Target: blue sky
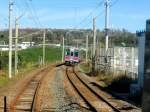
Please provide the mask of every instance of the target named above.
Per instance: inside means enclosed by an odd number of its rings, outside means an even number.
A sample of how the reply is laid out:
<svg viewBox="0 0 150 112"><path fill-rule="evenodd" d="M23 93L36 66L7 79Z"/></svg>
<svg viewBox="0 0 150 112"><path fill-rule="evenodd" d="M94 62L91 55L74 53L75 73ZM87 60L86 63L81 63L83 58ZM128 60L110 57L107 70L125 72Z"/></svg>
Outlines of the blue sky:
<svg viewBox="0 0 150 112"><path fill-rule="evenodd" d="M13 8L13 20L14 22L15 17L24 14L24 15L20 20L20 27L25 28L41 27L46 28L92 28L92 18L98 15L97 20L97 28L102 30L103 28L104 30L104 4L100 4L100 3L105 0L13 0L14 3ZM111 28L119 29L120 28L124 28L128 30L129 31L134 32L137 30L145 29L145 21L150 18L150 0L110 0L110 4L115 3L113 2L117 1L110 9L110 22L109 24ZM0 29L7 28L8 26L8 0L0 0ZM92 12L90 15L88 13Z"/></svg>

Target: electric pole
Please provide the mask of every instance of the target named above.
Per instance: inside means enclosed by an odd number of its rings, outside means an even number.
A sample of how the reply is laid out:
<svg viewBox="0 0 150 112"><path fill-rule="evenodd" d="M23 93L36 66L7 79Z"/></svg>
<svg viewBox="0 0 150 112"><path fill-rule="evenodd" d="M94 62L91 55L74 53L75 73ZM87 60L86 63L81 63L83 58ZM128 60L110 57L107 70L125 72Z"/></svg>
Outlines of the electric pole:
<svg viewBox="0 0 150 112"><path fill-rule="evenodd" d="M88 62L88 34L86 37L86 62Z"/></svg>
<svg viewBox="0 0 150 112"><path fill-rule="evenodd" d="M96 49L96 18L94 18L93 21L93 57L95 57Z"/></svg>
<svg viewBox="0 0 150 112"><path fill-rule="evenodd" d="M16 17L15 24L15 76L18 72L18 34L19 24L19 20L23 15L23 14L18 17Z"/></svg>
<svg viewBox="0 0 150 112"><path fill-rule="evenodd" d="M43 39L43 62L42 60L43 64L44 66L45 64L45 39L46 33L44 28Z"/></svg>
<svg viewBox="0 0 150 112"><path fill-rule="evenodd" d="M63 36L63 41L62 54L62 62L64 62L64 38Z"/></svg>
<svg viewBox="0 0 150 112"><path fill-rule="evenodd" d="M92 72L95 72L95 61L96 55L95 57L96 49L96 18L94 18L93 21L93 50L92 63Z"/></svg>
<svg viewBox="0 0 150 112"><path fill-rule="evenodd" d="M18 23L18 19L16 17L15 26L15 31L16 29L15 34L15 76L18 72L18 30L19 24Z"/></svg>
<svg viewBox="0 0 150 112"><path fill-rule="evenodd" d="M108 18L109 14L109 0L105 0L105 40L106 38L105 43L105 54L106 58L105 56L106 60L106 64L108 60L107 58L108 52L108 46L109 38L108 34L109 26L108 27L109 21L109 16Z"/></svg>
<svg viewBox="0 0 150 112"><path fill-rule="evenodd" d="M9 0L9 78L12 78L12 6L13 4L12 0Z"/></svg>

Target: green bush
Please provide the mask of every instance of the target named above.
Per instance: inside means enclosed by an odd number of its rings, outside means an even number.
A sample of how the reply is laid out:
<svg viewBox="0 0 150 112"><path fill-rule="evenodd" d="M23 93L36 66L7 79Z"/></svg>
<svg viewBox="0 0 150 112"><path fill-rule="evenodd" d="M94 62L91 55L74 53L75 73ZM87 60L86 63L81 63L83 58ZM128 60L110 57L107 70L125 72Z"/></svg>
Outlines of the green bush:
<svg viewBox="0 0 150 112"><path fill-rule="evenodd" d="M0 69L6 69L8 67L8 63L9 57L8 59L9 55L8 57L8 52L1 52L0 59ZM12 63L14 63L14 56L12 56Z"/></svg>

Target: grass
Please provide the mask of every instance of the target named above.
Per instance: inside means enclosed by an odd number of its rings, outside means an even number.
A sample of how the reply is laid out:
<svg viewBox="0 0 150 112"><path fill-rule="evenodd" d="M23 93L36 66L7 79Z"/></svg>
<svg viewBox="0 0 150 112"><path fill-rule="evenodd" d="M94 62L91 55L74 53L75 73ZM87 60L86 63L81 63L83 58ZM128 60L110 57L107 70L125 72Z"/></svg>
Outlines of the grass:
<svg viewBox="0 0 150 112"><path fill-rule="evenodd" d="M85 73L90 72L91 67L90 69L90 63L82 63L78 65L80 66L79 67L80 71Z"/></svg>
<svg viewBox="0 0 150 112"><path fill-rule="evenodd" d="M39 57L42 57L42 48L33 48L29 49L23 50L19 52L19 55L22 59L22 61L30 62L37 63L39 59ZM46 47L45 54L45 61L48 62L53 62L59 60L61 60L61 49L59 48L50 48Z"/></svg>
<svg viewBox="0 0 150 112"><path fill-rule="evenodd" d="M0 77L0 87L3 86L9 82L9 78L7 77Z"/></svg>
<svg viewBox="0 0 150 112"><path fill-rule="evenodd" d="M18 51L18 57L19 65L25 64L38 63L39 59L40 56L42 58L43 53L42 48L28 48L30 49L26 49L24 50ZM54 48L46 47L45 54L45 61L48 62L60 61L61 59L62 51L61 53L61 48ZM5 62L8 62L8 52L1 52L0 59L1 64L2 62L2 68L6 68L8 67L8 63ZM12 64L14 64L14 53L13 51L12 60Z"/></svg>
<svg viewBox="0 0 150 112"><path fill-rule="evenodd" d="M130 92L130 84L134 83L136 81L130 77L126 75L127 74L123 72L119 72L115 73L102 71L99 70L96 75L97 76L92 76L91 78L97 81L98 81L101 86L102 87L107 90L113 92L120 94L125 94L125 93L129 94ZM131 101L139 107L141 107L142 95L142 91L140 91L135 94L131 96L132 95L127 96L126 98ZM90 66L89 67L87 63L81 63L79 67L81 72L87 73L86 72L89 70ZM87 75L90 76L92 75Z"/></svg>
<svg viewBox="0 0 150 112"><path fill-rule="evenodd" d="M126 93L130 92L130 84L133 83L134 80L128 76L121 72L118 74L117 75L110 72L106 73L103 71L104 72L99 72L97 75L97 77L98 81L102 81L104 82L106 86L104 87L112 91L120 93Z"/></svg>
<svg viewBox="0 0 150 112"><path fill-rule="evenodd" d="M95 76L92 76L93 79L98 81L102 83L102 86L110 90L120 93L126 93L130 92L130 85L134 80L123 73L121 72L118 74L113 74L112 72L108 72L102 71L98 70L100 71L97 71ZM90 72L89 70L90 66L88 63L81 63L79 67L80 67L80 71L88 74L87 72L91 73Z"/></svg>
<svg viewBox="0 0 150 112"><path fill-rule="evenodd" d="M8 57L8 52L4 52L2 53L3 57L0 56L1 60L4 56L5 59L7 59L4 64L3 65L2 69L0 73L0 87L1 87L8 84L10 82L17 79L21 76L27 72L28 72L34 69L37 69L39 62L39 57L43 58L42 57L42 48L29 48L31 49L22 50L18 52L19 64L18 63L19 72L17 76L13 77L11 81L10 80L8 77L8 72L7 67L8 69L8 64L6 62L8 62L8 58L6 58L7 55ZM53 62L60 61L61 59L61 49L59 48L52 48L46 47L45 54L46 52L45 57L45 61L47 64ZM14 64L14 57L12 63ZM12 66L14 67L14 65ZM12 69L14 70L14 68Z"/></svg>
<svg viewBox="0 0 150 112"><path fill-rule="evenodd" d="M33 70L37 69L37 67L35 66L30 66L32 67L21 68L19 71L18 75L14 76L14 74L11 75L13 75L12 79L9 79L8 74L7 76L8 72L9 71L2 72L4 73L0 75L0 87L6 86L12 82L15 82L16 81L25 75L26 75Z"/></svg>

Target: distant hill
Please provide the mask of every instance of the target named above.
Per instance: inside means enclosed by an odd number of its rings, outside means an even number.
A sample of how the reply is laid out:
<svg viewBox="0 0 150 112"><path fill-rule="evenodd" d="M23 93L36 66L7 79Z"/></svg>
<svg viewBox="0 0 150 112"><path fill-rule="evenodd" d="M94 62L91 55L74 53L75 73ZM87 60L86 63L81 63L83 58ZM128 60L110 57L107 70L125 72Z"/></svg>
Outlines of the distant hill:
<svg viewBox="0 0 150 112"><path fill-rule="evenodd" d="M75 45L78 43L79 47L81 44L82 46L85 45L86 35L89 35L89 44L92 44L93 38L93 33L91 29L75 29L77 30L71 29L47 29L46 38L46 42L49 43L55 43L57 44L62 42L62 37L65 37L65 43L68 45ZM135 34L127 31L128 30L123 29L121 30L110 30L109 33L109 42L110 47L113 46L137 46L137 38ZM20 37L19 41L33 41L38 44L42 42L43 36L42 32L37 32L43 29L37 29L27 28L25 29L20 29L19 32ZM97 30L97 40L100 44L101 42L101 46L104 46L105 40L105 35L104 31ZM0 44L3 43L4 40L6 44L7 42L8 44L8 30L2 30L4 31L0 31ZM13 36L15 36L15 30L13 30Z"/></svg>

